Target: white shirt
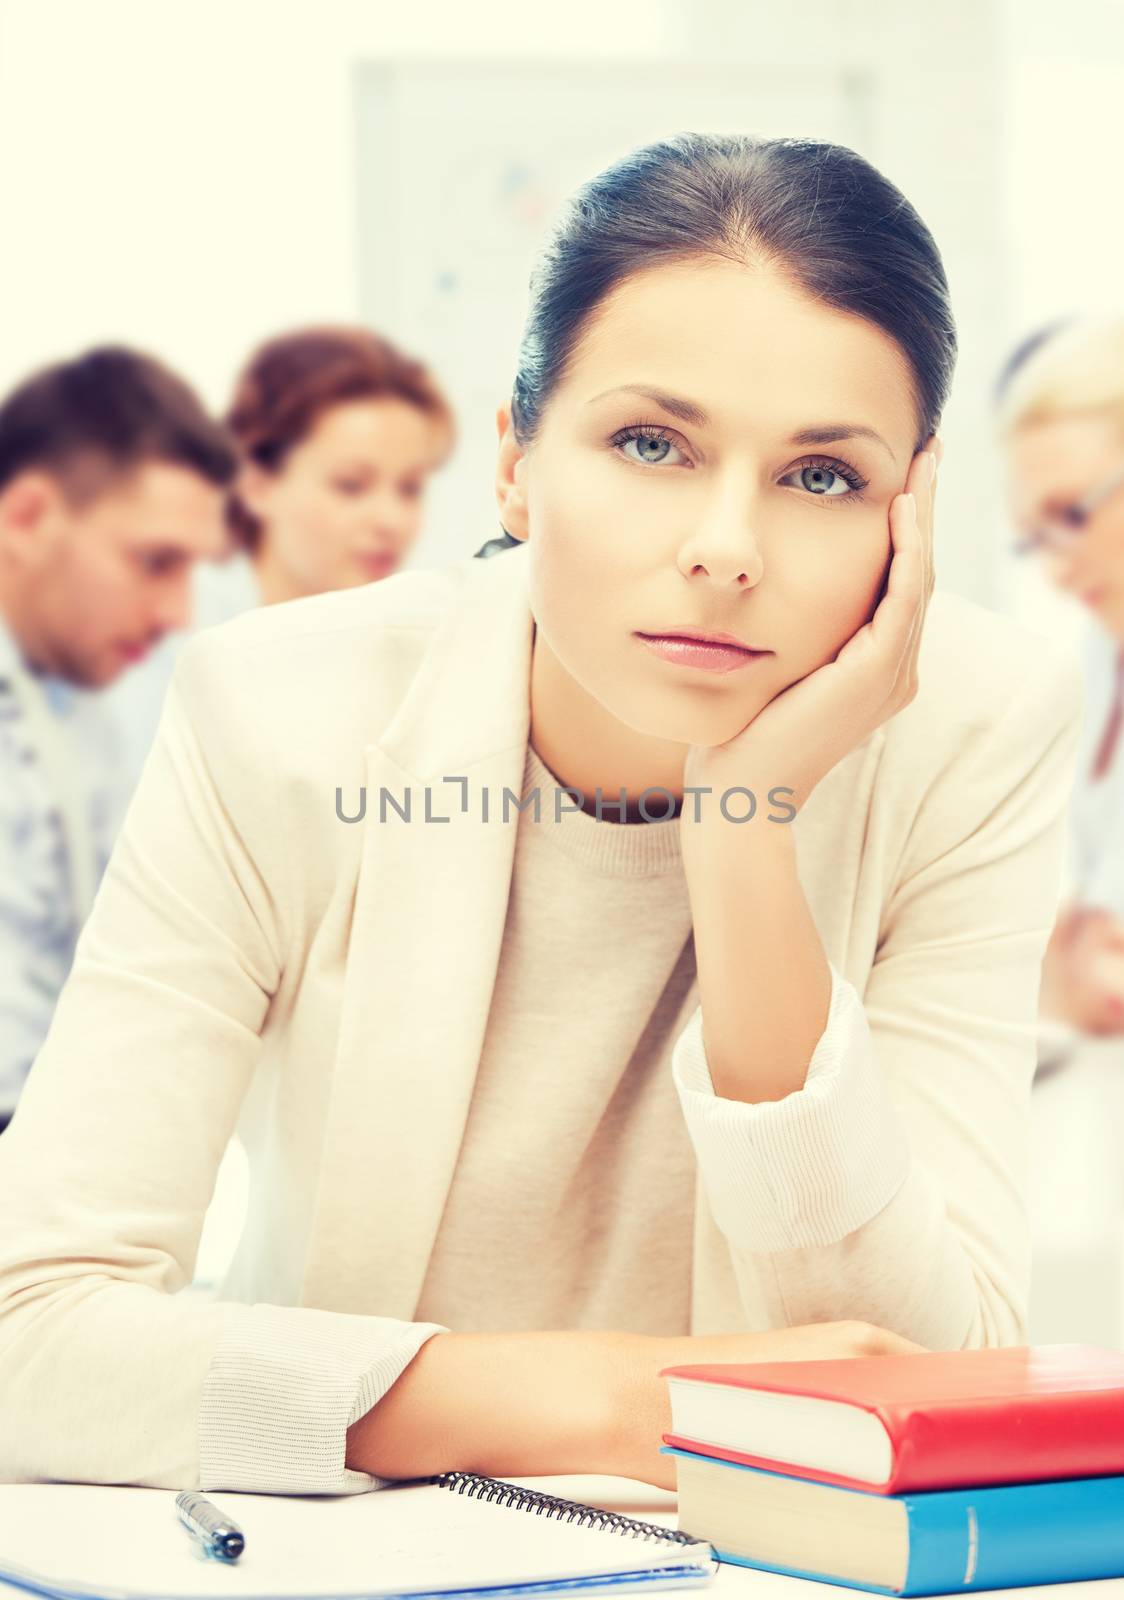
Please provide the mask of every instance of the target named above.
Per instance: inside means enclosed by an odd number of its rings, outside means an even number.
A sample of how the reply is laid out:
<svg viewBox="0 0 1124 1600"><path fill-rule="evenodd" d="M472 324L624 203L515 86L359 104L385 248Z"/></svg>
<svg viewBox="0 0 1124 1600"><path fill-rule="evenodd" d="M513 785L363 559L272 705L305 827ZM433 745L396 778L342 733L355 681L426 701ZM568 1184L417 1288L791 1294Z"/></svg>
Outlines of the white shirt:
<svg viewBox="0 0 1124 1600"><path fill-rule="evenodd" d="M1082 905L1102 907L1124 921L1124 732L1120 738L1107 771L1098 780L1092 776L1093 764L1111 712L1118 666L1119 642L1098 625L1090 624L1081 643L1081 660L1085 686L1085 718L1078 754L1067 841L1065 887Z"/></svg>

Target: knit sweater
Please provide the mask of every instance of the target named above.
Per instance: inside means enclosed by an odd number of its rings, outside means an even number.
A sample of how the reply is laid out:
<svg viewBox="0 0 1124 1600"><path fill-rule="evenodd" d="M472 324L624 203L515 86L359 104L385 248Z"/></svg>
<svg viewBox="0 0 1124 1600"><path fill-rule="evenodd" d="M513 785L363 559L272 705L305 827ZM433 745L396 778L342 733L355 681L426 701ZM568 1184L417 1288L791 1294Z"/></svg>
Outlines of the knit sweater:
<svg viewBox="0 0 1124 1600"><path fill-rule="evenodd" d="M538 797L539 813L522 811L499 970L464 1138L416 1316L465 1331L597 1328L668 1334L689 1332L695 1162L670 1069L673 1044L697 1004L691 919L677 821L624 824L580 810L554 809L559 781L529 744L522 799Z"/></svg>

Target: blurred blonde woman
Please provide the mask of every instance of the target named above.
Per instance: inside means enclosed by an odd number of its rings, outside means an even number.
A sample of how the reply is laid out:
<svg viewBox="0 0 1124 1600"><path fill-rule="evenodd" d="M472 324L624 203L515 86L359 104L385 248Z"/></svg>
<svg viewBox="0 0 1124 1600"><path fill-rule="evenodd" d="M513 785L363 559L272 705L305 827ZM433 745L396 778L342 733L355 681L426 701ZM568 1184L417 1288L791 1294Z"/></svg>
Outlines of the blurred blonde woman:
<svg viewBox="0 0 1124 1600"><path fill-rule="evenodd" d="M1047 580L1089 615L1081 646L1086 692L1085 724L1071 809L1068 861L1062 907L1044 961L1040 1006L1050 1054L1085 1034L1124 1034L1124 752L1120 726L1124 707L1124 315L1057 324L1028 340L1012 357L999 383L998 417L1018 552L1040 563Z"/></svg>

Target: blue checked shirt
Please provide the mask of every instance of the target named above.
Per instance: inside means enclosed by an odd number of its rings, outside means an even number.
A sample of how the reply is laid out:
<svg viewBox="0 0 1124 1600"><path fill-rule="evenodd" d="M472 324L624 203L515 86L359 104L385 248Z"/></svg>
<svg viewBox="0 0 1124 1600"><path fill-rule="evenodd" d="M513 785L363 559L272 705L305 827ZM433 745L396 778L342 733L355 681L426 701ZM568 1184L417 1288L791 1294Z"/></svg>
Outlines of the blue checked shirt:
<svg viewBox="0 0 1124 1600"><path fill-rule="evenodd" d="M0 1120L11 1115L28 1072L46 1036L58 994L70 969L78 936L106 864L127 798L114 725L93 691L82 690L30 668L8 629L0 622Z"/></svg>

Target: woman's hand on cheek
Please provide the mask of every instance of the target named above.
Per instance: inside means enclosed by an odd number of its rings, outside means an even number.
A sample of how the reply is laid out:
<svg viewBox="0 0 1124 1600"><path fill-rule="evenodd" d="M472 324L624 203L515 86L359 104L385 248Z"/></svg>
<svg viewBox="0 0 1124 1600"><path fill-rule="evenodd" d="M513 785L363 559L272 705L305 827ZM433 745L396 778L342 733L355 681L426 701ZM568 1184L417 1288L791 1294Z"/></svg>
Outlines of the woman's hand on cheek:
<svg viewBox="0 0 1124 1600"><path fill-rule="evenodd" d="M893 554L885 591L870 620L846 641L833 660L777 694L741 732L720 746L691 746L684 767L684 786L710 787L716 794L737 784L762 793L775 787L789 791L792 804L799 810L818 783L841 759L914 698L918 686L916 667L925 613L934 583L932 540L936 458L932 442L913 458L904 490L891 501L889 517Z"/></svg>

